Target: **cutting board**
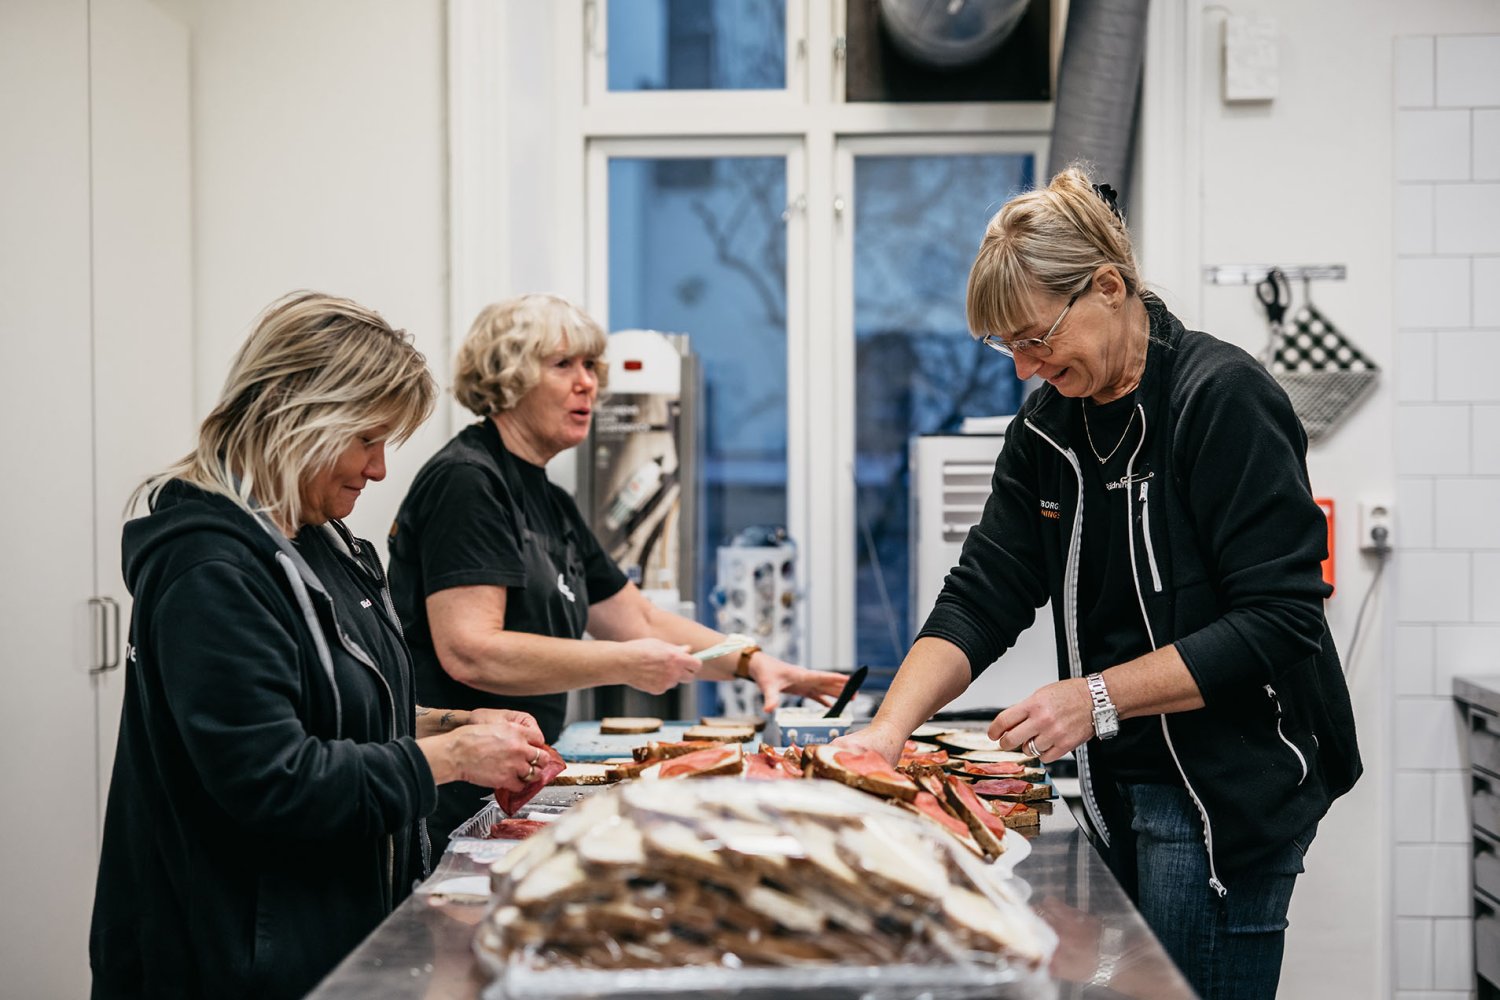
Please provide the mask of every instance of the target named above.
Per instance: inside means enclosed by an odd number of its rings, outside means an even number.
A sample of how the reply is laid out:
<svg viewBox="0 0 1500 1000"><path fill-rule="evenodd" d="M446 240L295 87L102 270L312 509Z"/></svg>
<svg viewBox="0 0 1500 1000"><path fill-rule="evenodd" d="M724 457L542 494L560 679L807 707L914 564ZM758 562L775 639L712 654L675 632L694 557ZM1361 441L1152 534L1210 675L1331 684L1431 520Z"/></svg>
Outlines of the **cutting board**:
<svg viewBox="0 0 1500 1000"><path fill-rule="evenodd" d="M664 721L660 729L652 733L630 734L600 734L598 720L576 722L568 725L552 746L567 761L595 762L614 757L630 758L633 748L652 742L674 742L683 740L686 730L697 725L697 721ZM759 747L761 740L758 733L742 745L747 752L755 752Z"/></svg>

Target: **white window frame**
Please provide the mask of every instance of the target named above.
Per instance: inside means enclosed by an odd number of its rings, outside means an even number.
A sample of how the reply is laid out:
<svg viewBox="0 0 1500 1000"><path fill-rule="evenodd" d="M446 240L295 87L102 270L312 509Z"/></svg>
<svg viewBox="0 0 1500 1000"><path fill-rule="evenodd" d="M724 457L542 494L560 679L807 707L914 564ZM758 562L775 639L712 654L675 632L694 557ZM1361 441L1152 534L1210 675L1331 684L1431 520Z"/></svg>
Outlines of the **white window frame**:
<svg viewBox="0 0 1500 1000"><path fill-rule="evenodd" d="M832 654L836 663L853 663L857 653L856 628L856 573L859 547L855 483L856 439L856 354L854 303L854 234L855 162L856 157L1027 154L1035 155L1037 173L1045 172L1050 133L1022 134L1010 131L1004 135L904 135L847 137L836 140L834 155L836 190L841 191L839 222L835 231L834 254L836 272L832 290L832 336L834 393L819 401L827 410L814 409L811 418L835 429L835 433L819 437L832 447L832 455L814 455L815 464L833 475L830 481L814 484L814 496L827 497L831 510L814 512L814 523L844 525L842 530L825 533L834 547L829 559L841 569L829 619L837 624ZM976 250L982 232L973 234Z"/></svg>
<svg viewBox="0 0 1500 1000"><path fill-rule="evenodd" d="M806 498L812 487L806 435L798 431L807 427L809 394L807 276L805 211L800 210L806 186L806 163L801 141L792 136L747 138L717 137L651 139L596 139L589 141L586 157L587 249L586 308L607 330L612 328L609 318L609 251L608 214L609 162L615 158L671 158L778 157L784 159L788 200L783 216L786 226L786 275L787 517L790 536L799 541L810 536L812 523ZM807 630L805 603L797 609L804 636ZM699 555L699 566L713 566L710 552ZM690 600L694 594L690 583L682 596ZM799 566L799 578L806 580L805 567Z"/></svg>
<svg viewBox="0 0 1500 1000"><path fill-rule="evenodd" d="M743 112L767 112L778 116L804 104L807 90L807 0L785 0L786 28L784 59L786 87L778 89L711 90L613 91L608 90L607 33L609 0L584 0L584 46L585 98L589 110L605 117L621 114L654 117L664 114L677 115L694 112L710 116L737 115Z"/></svg>
<svg viewBox="0 0 1500 1000"><path fill-rule="evenodd" d="M844 99L844 0L787 0L787 89L776 91L606 92L602 45L591 44L589 24L606 25L605 0L550 0L543 9L526 0L448 0L450 155L450 346L457 347L476 304L524 291L549 290L578 297L607 322L607 214L599 193L608 189L606 156L628 148L650 156L734 155L748 149L788 157L788 195L795 205L788 222L788 526L799 546L803 663L814 666L852 666L854 651L854 570L853 441L852 249L844 246L853 168L842 174L836 160L843 152L903 135L920 150L1006 148L1013 142L1044 142L1052 127L1053 105L1047 102L849 104ZM516 64L517 47L527 54L534 37L521 38L519 24L532 32L544 17L547 35L533 40L551 51L546 74ZM535 215L538 202L550 206L548 231L531 247L531 235L507 232L510 217ZM1052 0L1053 76L1066 14L1066 0ZM532 117L518 126L516 104L546 110L546 134ZM570 467L550 471L566 486L573 480Z"/></svg>

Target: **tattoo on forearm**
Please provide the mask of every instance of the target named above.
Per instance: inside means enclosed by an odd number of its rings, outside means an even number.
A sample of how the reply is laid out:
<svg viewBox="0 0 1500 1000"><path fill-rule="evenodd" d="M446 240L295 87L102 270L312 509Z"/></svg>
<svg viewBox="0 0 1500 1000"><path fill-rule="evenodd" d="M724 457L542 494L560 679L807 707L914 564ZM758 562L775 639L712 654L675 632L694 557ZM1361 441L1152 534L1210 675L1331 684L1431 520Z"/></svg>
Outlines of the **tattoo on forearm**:
<svg viewBox="0 0 1500 1000"><path fill-rule="evenodd" d="M446 732L450 727L454 713L451 709L443 713L439 721L439 729Z"/></svg>
<svg viewBox="0 0 1500 1000"><path fill-rule="evenodd" d="M415 706L415 717L421 717L426 716L432 712L431 708L419 705Z"/></svg>

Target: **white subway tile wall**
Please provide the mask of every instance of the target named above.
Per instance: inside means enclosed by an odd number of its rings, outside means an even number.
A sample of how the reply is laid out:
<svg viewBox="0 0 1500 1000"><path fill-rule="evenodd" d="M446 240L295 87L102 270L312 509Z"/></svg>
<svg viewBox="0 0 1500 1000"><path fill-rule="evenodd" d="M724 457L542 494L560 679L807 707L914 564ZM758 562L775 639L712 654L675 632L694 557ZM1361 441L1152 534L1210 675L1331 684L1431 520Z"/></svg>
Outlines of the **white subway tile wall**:
<svg viewBox="0 0 1500 1000"><path fill-rule="evenodd" d="M1398 326L1405 328L1467 328L1471 318L1471 259L1466 257L1431 258L1417 257L1398 257L1396 264L1396 302Z"/></svg>
<svg viewBox="0 0 1500 1000"><path fill-rule="evenodd" d="M1473 180L1500 180L1500 109L1476 109L1473 114L1473 135L1472 140Z"/></svg>
<svg viewBox="0 0 1500 1000"><path fill-rule="evenodd" d="M1445 110L1398 111L1395 144L1397 181L1438 181L1469 180L1471 168L1471 114L1467 111Z"/></svg>
<svg viewBox="0 0 1500 1000"><path fill-rule="evenodd" d="M1403 751L1394 781L1395 993L1397 1000L1459 1000L1473 988L1468 763L1462 741L1461 714L1451 699L1453 675L1500 672L1500 182L1500 34L1403 37L1394 46L1394 305L1401 356L1396 360L1396 458L1395 659L1391 714Z"/></svg>
<svg viewBox="0 0 1500 1000"><path fill-rule="evenodd" d="M1407 405L1400 409L1397 417L1395 451L1398 474L1452 475L1469 473L1470 464L1470 414L1468 406L1438 405Z"/></svg>
<svg viewBox="0 0 1500 1000"><path fill-rule="evenodd" d="M1433 921L1424 919L1398 918L1396 934L1396 985L1398 989L1419 988L1430 986L1433 981Z"/></svg>

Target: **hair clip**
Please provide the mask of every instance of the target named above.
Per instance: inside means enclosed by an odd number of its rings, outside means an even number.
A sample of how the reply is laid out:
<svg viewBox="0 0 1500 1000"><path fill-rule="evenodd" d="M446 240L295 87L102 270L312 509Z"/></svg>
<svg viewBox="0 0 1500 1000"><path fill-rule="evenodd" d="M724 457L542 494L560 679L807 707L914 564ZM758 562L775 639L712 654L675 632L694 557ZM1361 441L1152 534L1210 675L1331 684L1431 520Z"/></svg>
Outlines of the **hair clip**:
<svg viewBox="0 0 1500 1000"><path fill-rule="evenodd" d="M1110 184L1092 184L1095 193L1104 201L1115 218L1123 224L1124 220L1123 215L1117 204L1117 193Z"/></svg>

